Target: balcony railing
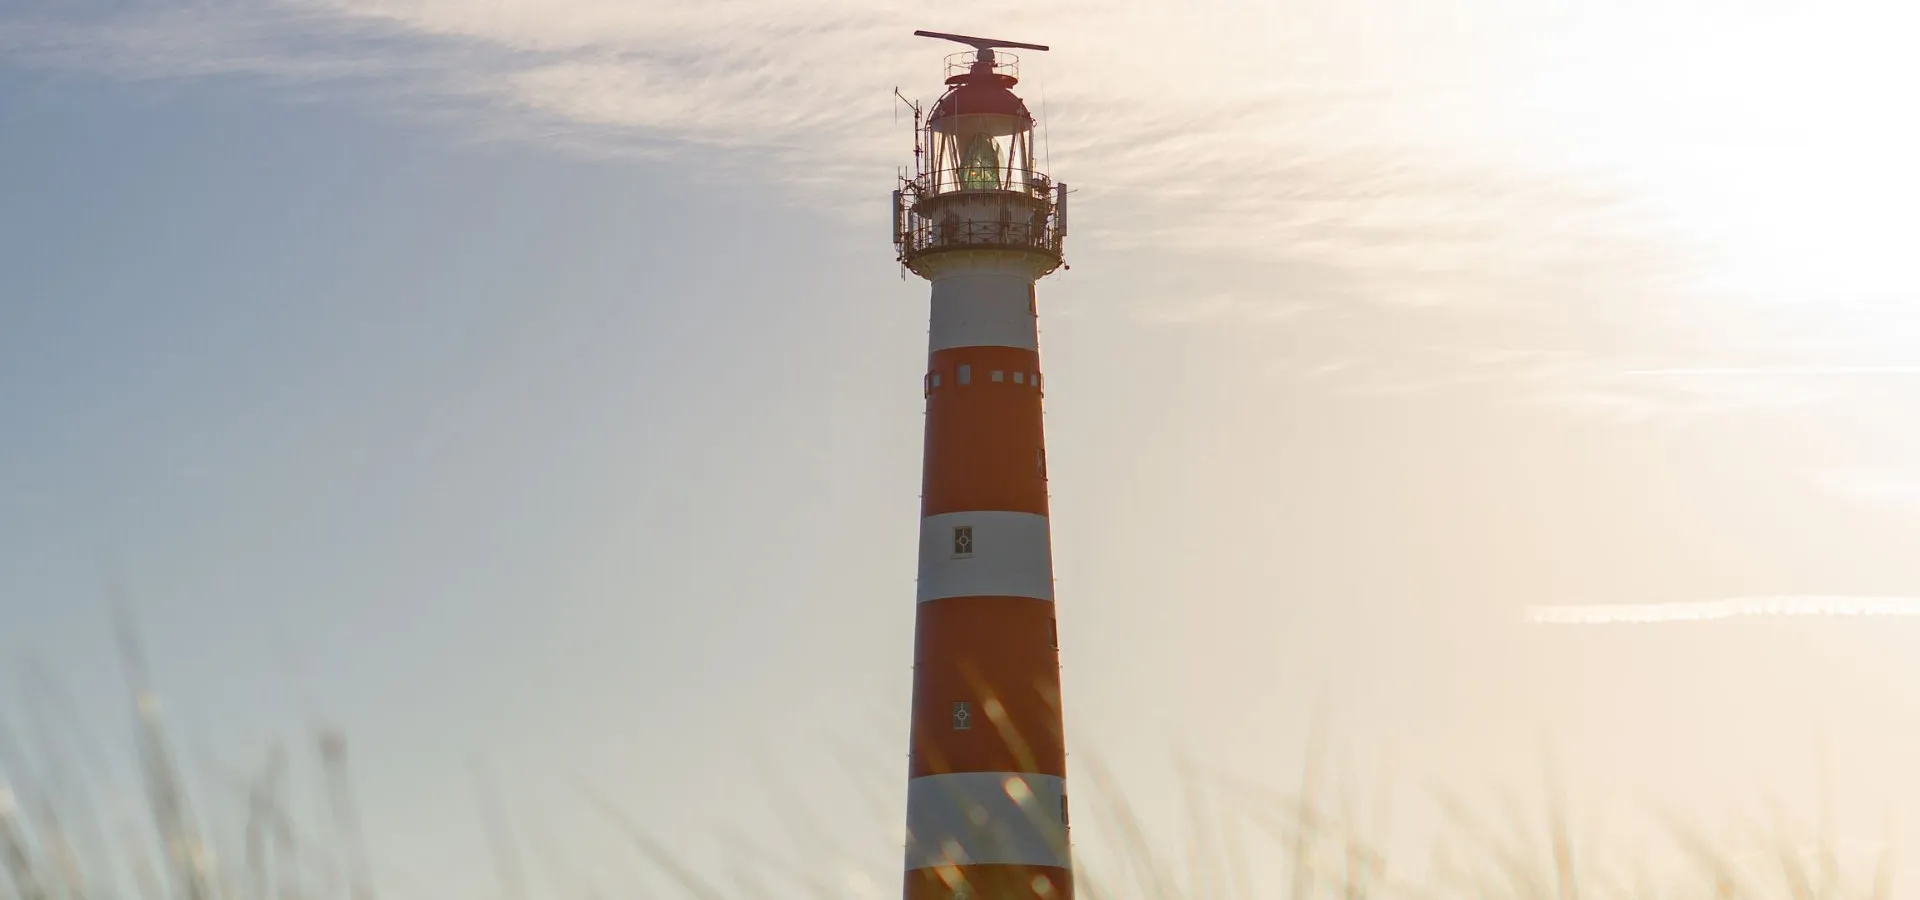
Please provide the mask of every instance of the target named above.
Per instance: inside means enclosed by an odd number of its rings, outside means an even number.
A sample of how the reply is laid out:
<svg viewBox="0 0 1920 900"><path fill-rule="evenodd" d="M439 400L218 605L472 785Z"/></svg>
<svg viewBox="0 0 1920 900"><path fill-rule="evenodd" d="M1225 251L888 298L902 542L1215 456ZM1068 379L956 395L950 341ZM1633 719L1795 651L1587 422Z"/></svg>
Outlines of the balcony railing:
<svg viewBox="0 0 1920 900"><path fill-rule="evenodd" d="M937 173L924 173L903 182L894 194L893 235L901 262L909 265L920 256L945 250L978 249L1017 250L1040 254L1058 265L1062 259L1062 246L1066 228L1064 186L1053 183L1038 173L1024 170L1015 188L981 186L971 190L931 191Z"/></svg>
<svg viewBox="0 0 1920 900"><path fill-rule="evenodd" d="M1040 222L929 220L910 213L902 219L903 225L895 240L903 261L909 261L926 253L954 249L1004 249L1033 251L1058 259L1062 253L1061 236L1050 214Z"/></svg>
<svg viewBox="0 0 1920 900"><path fill-rule="evenodd" d="M1040 198L1048 196L1054 184L1044 173L1026 169L986 169L949 168L923 172L912 181L914 191L923 197L959 193L1006 192Z"/></svg>

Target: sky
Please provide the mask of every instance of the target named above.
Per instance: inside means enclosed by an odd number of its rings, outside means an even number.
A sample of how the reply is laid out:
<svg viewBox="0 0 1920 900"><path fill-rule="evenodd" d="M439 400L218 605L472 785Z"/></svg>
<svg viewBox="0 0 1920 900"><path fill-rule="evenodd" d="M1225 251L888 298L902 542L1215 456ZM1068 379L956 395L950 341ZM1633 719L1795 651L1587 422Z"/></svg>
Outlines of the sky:
<svg viewBox="0 0 1920 900"><path fill-rule="evenodd" d="M1211 886L1225 831L1239 829L1261 879L1285 854L1229 801L1298 785L1316 733L1377 817L1367 828L1415 868L1460 831L1423 799L1439 785L1502 817L1503 789L1534 797L1551 757L1596 842L1662 843L1640 813L1670 806L1737 844L1769 789L1804 819L1826 772L1846 847L1878 847L1885 812L1918 809L1920 622L1763 616L1643 625L1538 625L1528 610L1792 597L1918 597L1920 286L1903 244L1919 199L1909 9L1881 2L1239 0L932 9L898 2L637 4L590 0L30 0L0 8L0 716L27 746L69 747L111 826L144 827L128 706L107 601L118 589L137 615L198 817L230 858L244 824L244 792L277 741L294 753L299 817L326 843L312 729L344 730L382 897L507 896L479 798L497 791L532 896L617 895L670 884L589 801L601 797L732 896L779 877L852 898L898 890L927 289L893 262L885 204L912 137L893 90L931 101L950 47L910 36L916 27L1051 44L1021 62L1048 169L1074 189L1069 265L1040 285L1052 501L1077 845L1092 872L1124 882L1114 802L1131 802L1182 879ZM58 782L42 761L13 780Z"/></svg>

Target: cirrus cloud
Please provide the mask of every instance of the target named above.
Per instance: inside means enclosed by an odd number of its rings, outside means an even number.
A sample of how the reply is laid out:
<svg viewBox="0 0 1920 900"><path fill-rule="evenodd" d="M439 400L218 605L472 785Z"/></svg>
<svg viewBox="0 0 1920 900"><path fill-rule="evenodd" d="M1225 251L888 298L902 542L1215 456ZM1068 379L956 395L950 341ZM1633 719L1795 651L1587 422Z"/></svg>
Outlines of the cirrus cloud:
<svg viewBox="0 0 1920 900"><path fill-rule="evenodd" d="M674 160L689 172L751 180L788 201L852 220L870 221L909 145L891 88L925 96L938 88L938 56L959 48L908 37L916 26L1049 42L1054 52L1025 54L1023 93L1047 120L1041 143L1053 174L1077 187L1076 234L1082 249L1191 267L1217 264L1257 271L1273 292L1205 290L1179 319L1210 318L1238 309L1251 321L1278 322L1304 305L1373 308L1372 321L1342 325L1384 335L1409 323L1446 332L1445 373L1416 372L1394 383L1455 383L1474 374L1549 383L1548 397L1622 396L1619 388L1570 373L1621 369L1597 364L1637 338L1715 314L1685 282L1706 257L1647 194L1650 141L1669 133L1706 148L1738 126L1670 129L1644 111L1669 93L1726 87L1691 61L1744 20L1710 3L1629 3L1558 12L1515 0L1480 0L1441 8L1406 0L1313 0L1287 5L1234 1L1030 6L994 1L946 16L897 0L805 4L760 0L667 4L569 0L105 0L94 6L0 13L0 54L13 65L141 80L252 76L289 90L341 92L400 114L451 119L476 140L527 142L552 151ZM1737 318L1716 329L1712 341L1780 338ZM1635 404L1662 392L1698 404L1699 388L1670 383L1633 388ZM1436 342L1423 334L1384 340L1378 353ZM1510 346L1553 357L1553 367L1506 357ZM1630 52L1642 63L1623 72L1612 54Z"/></svg>

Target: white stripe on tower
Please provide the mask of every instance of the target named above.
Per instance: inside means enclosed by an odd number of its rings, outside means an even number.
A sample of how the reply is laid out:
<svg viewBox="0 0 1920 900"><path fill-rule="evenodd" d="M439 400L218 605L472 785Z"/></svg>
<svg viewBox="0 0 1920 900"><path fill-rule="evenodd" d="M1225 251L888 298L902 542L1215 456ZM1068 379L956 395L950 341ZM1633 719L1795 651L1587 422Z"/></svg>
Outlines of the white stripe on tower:
<svg viewBox="0 0 1920 900"><path fill-rule="evenodd" d="M1029 274L1031 266L1023 260L1002 260L983 255L964 270L938 278L932 284L930 352L969 346L998 346L1037 351L1037 330L1031 304L1033 282Z"/></svg>
<svg viewBox="0 0 1920 900"><path fill-rule="evenodd" d="M1047 517L1030 513L980 510L942 513L922 517L918 597L919 602L970 596L1016 596L1052 601L1053 579ZM970 553L954 553L955 534L963 531L970 536Z"/></svg>
<svg viewBox="0 0 1920 900"><path fill-rule="evenodd" d="M909 789L909 816L912 826L908 854L909 868L934 868L951 864L1066 868L1069 860L1064 831L1051 823L1065 797L1065 779L1048 776L980 772L927 776L912 780Z"/></svg>

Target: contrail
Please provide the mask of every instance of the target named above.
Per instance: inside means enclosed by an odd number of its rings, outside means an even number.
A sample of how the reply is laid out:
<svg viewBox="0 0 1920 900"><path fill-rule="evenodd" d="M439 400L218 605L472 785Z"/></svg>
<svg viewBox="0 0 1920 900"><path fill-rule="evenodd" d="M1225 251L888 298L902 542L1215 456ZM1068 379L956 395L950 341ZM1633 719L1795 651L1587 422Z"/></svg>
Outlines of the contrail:
<svg viewBox="0 0 1920 900"><path fill-rule="evenodd" d="M1883 366L1798 366L1723 368L1665 368L1628 370L1620 374L1627 377L1780 377L1784 376L1845 377L1894 375L1903 376L1920 376L1920 366L1887 365Z"/></svg>
<svg viewBox="0 0 1920 900"><path fill-rule="evenodd" d="M1532 624L1569 625L1626 623L1647 624L1720 620L1741 617L1830 616L1920 616L1920 597L1885 597L1785 595L1729 598L1709 601L1657 604L1621 605L1533 606L1526 609L1526 621Z"/></svg>

